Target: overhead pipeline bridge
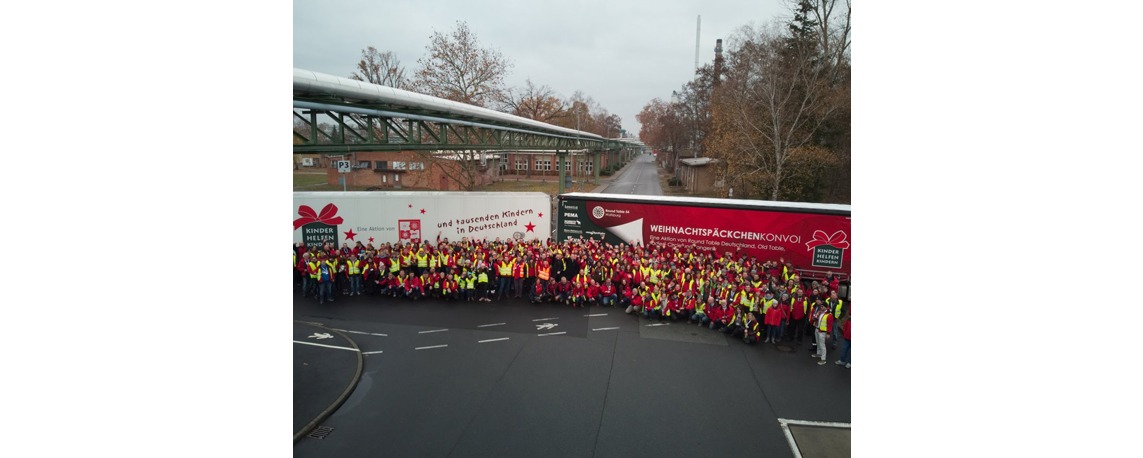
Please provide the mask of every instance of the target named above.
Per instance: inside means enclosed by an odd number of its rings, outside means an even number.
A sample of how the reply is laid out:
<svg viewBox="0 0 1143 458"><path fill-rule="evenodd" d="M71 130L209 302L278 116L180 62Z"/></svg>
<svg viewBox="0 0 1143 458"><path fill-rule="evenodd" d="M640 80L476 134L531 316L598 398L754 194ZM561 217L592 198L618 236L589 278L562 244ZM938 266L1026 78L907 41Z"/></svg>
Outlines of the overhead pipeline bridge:
<svg viewBox="0 0 1143 458"><path fill-rule="evenodd" d="M644 143L631 139L608 139L596 134L553 125L484 108L381 85L295 68L293 82L294 142L294 153L343 153L359 151L454 150L511 150L552 151L558 154L576 151L596 153L624 153L625 159L646 149ZM334 127L323 129L322 124Z"/></svg>

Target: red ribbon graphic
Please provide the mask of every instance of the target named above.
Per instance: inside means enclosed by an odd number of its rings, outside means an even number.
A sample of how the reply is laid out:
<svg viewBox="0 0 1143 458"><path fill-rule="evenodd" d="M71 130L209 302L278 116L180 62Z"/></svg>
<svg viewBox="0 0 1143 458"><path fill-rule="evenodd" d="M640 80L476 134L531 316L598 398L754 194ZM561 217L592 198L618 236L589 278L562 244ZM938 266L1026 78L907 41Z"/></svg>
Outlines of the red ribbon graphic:
<svg viewBox="0 0 1143 458"><path fill-rule="evenodd" d="M332 202L323 208L319 215L310 207L306 205L301 205L298 210L298 214L302 216L293 222L295 230L307 224L317 222L331 225L335 225L343 223L343 218L336 215L338 209Z"/></svg>
<svg viewBox="0 0 1143 458"><path fill-rule="evenodd" d="M839 230L829 236L824 232L820 230L815 230L812 240L806 243L808 250L820 245L830 245L841 249L845 249L849 248L849 242L846 240L847 236L843 231Z"/></svg>

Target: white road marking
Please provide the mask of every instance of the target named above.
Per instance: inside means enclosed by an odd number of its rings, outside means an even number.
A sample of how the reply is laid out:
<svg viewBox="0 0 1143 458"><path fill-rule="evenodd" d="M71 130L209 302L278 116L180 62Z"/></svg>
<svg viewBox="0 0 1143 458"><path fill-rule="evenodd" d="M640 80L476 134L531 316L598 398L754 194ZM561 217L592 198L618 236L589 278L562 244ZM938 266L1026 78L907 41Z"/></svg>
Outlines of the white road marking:
<svg viewBox="0 0 1143 458"><path fill-rule="evenodd" d="M375 333L370 333L359 331L347 330L343 329L331 328L333 329L342 332L358 334L366 335L381 336L387 337L387 334Z"/></svg>
<svg viewBox="0 0 1143 458"><path fill-rule="evenodd" d="M655 324L650 324L644 326L649 327L665 326L671 324L669 323L653 323Z"/></svg>
<svg viewBox="0 0 1143 458"><path fill-rule="evenodd" d="M493 323L495 324L490 324L478 325L477 327L479 328L495 326L506 325L506 323Z"/></svg>
<svg viewBox="0 0 1143 458"><path fill-rule="evenodd" d="M557 335L566 334L566 332L556 332L554 333L538 334L538 336L546 336Z"/></svg>
<svg viewBox="0 0 1143 458"><path fill-rule="evenodd" d="M508 336L503 338L500 338L484 340L478 341L478 343L482 343L500 341L509 340Z"/></svg>
<svg viewBox="0 0 1143 458"><path fill-rule="evenodd" d="M436 348L441 348L449 346L446 344L444 345L429 346L423 347L416 347L415 350L431 349Z"/></svg>
<svg viewBox="0 0 1143 458"><path fill-rule="evenodd" d="M609 314L604 313L600 313L602 314L591 314L585 315L583 316L590 317L602 316L606 316Z"/></svg>
<svg viewBox="0 0 1143 458"><path fill-rule="evenodd" d="M449 329L438 329L436 330L420 331L419 333L421 334L426 333L430 333L446 331Z"/></svg>
<svg viewBox="0 0 1143 458"><path fill-rule="evenodd" d="M597 331L612 330L616 330L621 328L619 327L606 327L604 328L592 329L592 331Z"/></svg>
<svg viewBox="0 0 1143 458"><path fill-rule="evenodd" d="M362 352L362 355L379 354L384 352L382 351L378 350L380 351L364 352Z"/></svg>
<svg viewBox="0 0 1143 458"><path fill-rule="evenodd" d="M821 422L800 420L792 420L779 418L778 420L790 446L794 454L795 458L803 458L795 440L789 428L789 424L799 425L823 427L850 428L850 423Z"/></svg>
<svg viewBox="0 0 1143 458"><path fill-rule="evenodd" d="M343 347L314 343L302 341L296 341L295 339L294 343L317 346L321 347L337 349L355 351L360 351L357 349L347 347Z"/></svg>
<svg viewBox="0 0 1143 458"><path fill-rule="evenodd" d="M555 320L559 318L557 317L551 317L549 318L533 319L532 322L540 321Z"/></svg>

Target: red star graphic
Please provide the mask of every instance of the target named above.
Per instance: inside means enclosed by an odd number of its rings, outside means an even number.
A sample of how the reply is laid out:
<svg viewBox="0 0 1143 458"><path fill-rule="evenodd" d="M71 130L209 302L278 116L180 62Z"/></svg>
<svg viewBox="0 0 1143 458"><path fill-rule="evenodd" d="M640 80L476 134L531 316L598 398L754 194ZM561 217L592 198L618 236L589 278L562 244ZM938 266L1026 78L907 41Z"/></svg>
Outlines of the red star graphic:
<svg viewBox="0 0 1143 458"><path fill-rule="evenodd" d="M368 240L370 243L374 242L374 237L369 237Z"/></svg>
<svg viewBox="0 0 1143 458"><path fill-rule="evenodd" d="M421 209L420 212L421 214L425 214L426 212L426 210L425 209Z"/></svg>
<svg viewBox="0 0 1143 458"><path fill-rule="evenodd" d="M525 227L526 227L526 232L534 232L534 227L536 226L529 222Z"/></svg>
<svg viewBox="0 0 1143 458"><path fill-rule="evenodd" d="M352 231L354 230L350 229L350 231L343 233L346 235L346 239L349 240L353 240L354 238L357 234Z"/></svg>
<svg viewBox="0 0 1143 458"><path fill-rule="evenodd" d="M544 216L542 215L544 214L540 213L537 215L541 218Z"/></svg>
<svg viewBox="0 0 1143 458"><path fill-rule="evenodd" d="M408 208L412 208L413 206L410 204L408 204Z"/></svg>

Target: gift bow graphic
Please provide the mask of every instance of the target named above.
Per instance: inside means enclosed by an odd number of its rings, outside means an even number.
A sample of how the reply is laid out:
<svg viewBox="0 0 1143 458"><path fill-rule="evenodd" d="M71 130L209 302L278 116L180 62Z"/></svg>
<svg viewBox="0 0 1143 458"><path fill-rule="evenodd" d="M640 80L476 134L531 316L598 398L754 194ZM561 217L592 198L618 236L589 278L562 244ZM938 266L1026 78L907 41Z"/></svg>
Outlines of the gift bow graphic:
<svg viewBox="0 0 1143 458"><path fill-rule="evenodd" d="M313 209L306 205L301 205L298 210L298 214L302 216L294 220L293 224L295 230L307 224L317 222L331 225L335 225L343 223L343 218L339 216L335 216L338 209L334 204L330 203L323 208L320 214L315 213Z"/></svg>
<svg viewBox="0 0 1143 458"><path fill-rule="evenodd" d="M820 245L830 245L837 248L846 249L849 247L849 242L846 240L847 236L843 231L839 230L831 235L827 236L826 233L820 230L815 230L812 240L806 243L808 250Z"/></svg>

